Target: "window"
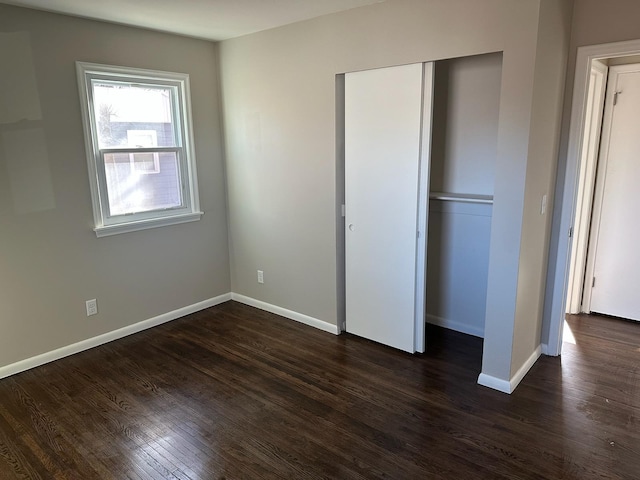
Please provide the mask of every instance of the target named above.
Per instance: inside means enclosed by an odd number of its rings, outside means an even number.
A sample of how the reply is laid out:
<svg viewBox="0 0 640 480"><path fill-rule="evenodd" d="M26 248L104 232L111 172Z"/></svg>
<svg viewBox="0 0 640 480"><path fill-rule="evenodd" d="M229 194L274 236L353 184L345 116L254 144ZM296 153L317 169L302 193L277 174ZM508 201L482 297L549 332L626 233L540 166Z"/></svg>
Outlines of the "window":
<svg viewBox="0 0 640 480"><path fill-rule="evenodd" d="M96 234L102 236L198 220L202 214L199 210L194 152L192 139L188 75L77 62L77 69L84 125Z"/></svg>

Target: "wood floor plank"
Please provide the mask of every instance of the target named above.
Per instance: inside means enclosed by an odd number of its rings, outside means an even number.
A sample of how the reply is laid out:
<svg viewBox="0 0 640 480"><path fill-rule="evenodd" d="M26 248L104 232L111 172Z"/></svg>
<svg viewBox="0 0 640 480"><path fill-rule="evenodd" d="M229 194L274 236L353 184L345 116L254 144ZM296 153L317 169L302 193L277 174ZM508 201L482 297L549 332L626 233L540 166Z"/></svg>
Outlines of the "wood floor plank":
<svg viewBox="0 0 640 480"><path fill-rule="evenodd" d="M567 320L576 342L566 344L561 358L541 357L511 396L478 386L483 340L429 325L427 353L413 356L348 334L335 336L232 301L149 330L0 381L0 480L24 478L61 479L332 479L600 479L625 480L640 479L640 324L605 317L571 316Z"/></svg>

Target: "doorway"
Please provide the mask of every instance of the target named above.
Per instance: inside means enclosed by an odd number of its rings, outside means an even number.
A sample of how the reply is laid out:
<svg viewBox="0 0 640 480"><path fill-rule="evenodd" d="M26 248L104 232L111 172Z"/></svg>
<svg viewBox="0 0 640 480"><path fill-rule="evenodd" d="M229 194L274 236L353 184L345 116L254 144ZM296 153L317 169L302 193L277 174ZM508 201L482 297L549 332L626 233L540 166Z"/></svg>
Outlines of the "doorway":
<svg viewBox="0 0 640 480"><path fill-rule="evenodd" d="M573 235L584 227L584 215L580 215L580 189L585 190L584 172L587 167L587 158L590 117L589 89L593 87L592 73L594 65L601 63L608 65L638 62L640 51L640 40L578 48L574 85L568 149L565 165L559 165L556 189L556 201L552 231L552 243L556 247L551 249L547 279L547 293L545 301L545 322L548 326L548 336L544 354L557 355L561 354L565 312L576 307L570 302L575 297L576 283L575 254L580 255L579 245L577 253ZM582 281L589 282L592 278L585 276ZM587 288L582 289L586 292L591 290Z"/></svg>

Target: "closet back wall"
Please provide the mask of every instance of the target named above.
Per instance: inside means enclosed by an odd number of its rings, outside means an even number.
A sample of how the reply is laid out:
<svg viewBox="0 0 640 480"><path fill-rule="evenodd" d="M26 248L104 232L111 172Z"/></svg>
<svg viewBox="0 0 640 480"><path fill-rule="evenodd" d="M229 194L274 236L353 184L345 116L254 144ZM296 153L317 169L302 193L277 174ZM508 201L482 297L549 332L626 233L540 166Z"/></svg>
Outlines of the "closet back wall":
<svg viewBox="0 0 640 480"><path fill-rule="evenodd" d="M457 195L485 197L493 197L497 146L502 66L502 53L493 53L436 62L430 192L443 192L453 197ZM432 323L483 338L484 331L492 208L492 204L431 199L430 203L427 270L427 320Z"/></svg>

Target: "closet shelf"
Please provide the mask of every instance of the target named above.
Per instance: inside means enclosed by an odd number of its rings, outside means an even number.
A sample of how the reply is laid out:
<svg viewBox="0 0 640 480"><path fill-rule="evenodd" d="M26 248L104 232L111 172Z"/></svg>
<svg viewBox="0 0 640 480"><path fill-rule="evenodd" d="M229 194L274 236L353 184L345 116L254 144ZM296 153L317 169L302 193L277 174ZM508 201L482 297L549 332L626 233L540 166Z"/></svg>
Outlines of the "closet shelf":
<svg viewBox="0 0 640 480"><path fill-rule="evenodd" d="M429 198L432 200L448 201L455 202L468 203L489 204L493 204L493 195L469 194L456 193L440 192L430 192Z"/></svg>

